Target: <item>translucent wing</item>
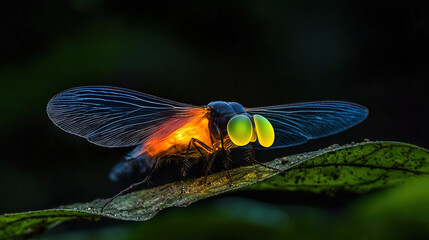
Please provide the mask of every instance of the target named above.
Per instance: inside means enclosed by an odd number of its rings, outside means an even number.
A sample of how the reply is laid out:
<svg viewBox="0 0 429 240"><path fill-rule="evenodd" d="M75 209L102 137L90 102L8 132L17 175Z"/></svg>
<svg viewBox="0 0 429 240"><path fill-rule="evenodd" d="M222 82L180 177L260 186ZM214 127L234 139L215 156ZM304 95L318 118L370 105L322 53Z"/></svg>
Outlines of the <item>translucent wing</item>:
<svg viewBox="0 0 429 240"><path fill-rule="evenodd" d="M113 87L103 86L92 86L88 87L83 87L73 88L60 93L52 98L47 105L47 112L50 119L59 127L65 131L85 138L90 142L101 146L110 147L123 147L136 145L145 141L155 132L159 136L168 134L186 123L188 119L196 114L203 112L202 107L194 106L160 98L130 90ZM164 124L168 121L169 124Z"/></svg>
<svg viewBox="0 0 429 240"><path fill-rule="evenodd" d="M311 139L319 138L337 133L347 129L363 121L368 116L368 110L364 107L356 104L344 102L330 102L311 102L264 107L250 108L246 108L246 111L251 114L258 114L267 118L273 126L275 133L275 140L273 144L270 148L279 148L297 145L301 144ZM261 149L267 148L257 147Z"/></svg>

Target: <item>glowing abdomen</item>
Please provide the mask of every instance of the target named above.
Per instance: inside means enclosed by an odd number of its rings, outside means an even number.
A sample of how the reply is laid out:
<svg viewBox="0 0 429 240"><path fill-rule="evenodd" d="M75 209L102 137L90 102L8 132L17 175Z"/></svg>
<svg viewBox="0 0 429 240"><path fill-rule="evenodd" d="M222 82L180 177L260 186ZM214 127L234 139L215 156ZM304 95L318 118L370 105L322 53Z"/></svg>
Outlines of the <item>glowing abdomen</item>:
<svg viewBox="0 0 429 240"><path fill-rule="evenodd" d="M199 115L193 118L184 125L165 137L160 139L156 137L156 135L144 144L143 152L145 152L151 156L155 157L159 157L164 156L181 153L184 153L191 139L195 138L203 142L210 147L212 145L208 125L208 119L204 116Z"/></svg>

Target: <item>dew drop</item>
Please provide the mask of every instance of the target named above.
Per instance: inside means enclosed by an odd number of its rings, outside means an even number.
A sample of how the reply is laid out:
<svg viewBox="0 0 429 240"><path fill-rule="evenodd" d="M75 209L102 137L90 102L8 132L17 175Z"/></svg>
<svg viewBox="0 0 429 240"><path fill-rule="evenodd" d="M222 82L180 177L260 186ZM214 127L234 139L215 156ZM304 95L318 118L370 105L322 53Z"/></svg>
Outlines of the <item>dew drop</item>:
<svg viewBox="0 0 429 240"><path fill-rule="evenodd" d="M283 157L281 160L282 165L283 164L286 164L288 161L287 157Z"/></svg>

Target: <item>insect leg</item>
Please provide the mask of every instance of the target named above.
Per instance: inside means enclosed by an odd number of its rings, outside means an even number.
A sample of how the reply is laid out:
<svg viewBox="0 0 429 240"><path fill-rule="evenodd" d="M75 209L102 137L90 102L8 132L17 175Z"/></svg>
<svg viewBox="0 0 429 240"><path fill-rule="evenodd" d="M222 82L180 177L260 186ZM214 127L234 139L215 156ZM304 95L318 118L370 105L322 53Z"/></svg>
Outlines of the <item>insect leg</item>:
<svg viewBox="0 0 429 240"><path fill-rule="evenodd" d="M205 177L204 182L207 182L207 177L210 171L217 154L217 152L214 152L210 157L210 158L207 163L204 167L204 173Z"/></svg>
<svg viewBox="0 0 429 240"><path fill-rule="evenodd" d="M203 142L195 138L191 138L188 145L185 156L185 159L183 160L180 172L181 189L180 198L183 194L184 187L183 184L184 179L186 176L186 172L189 167L190 164L188 158L189 160L189 151L192 145L195 147L200 154L205 164L207 161L206 157L203 153L200 148L201 147L206 151L209 153L213 153L213 149L207 145ZM200 147L197 146L200 145Z"/></svg>
<svg viewBox="0 0 429 240"><path fill-rule="evenodd" d="M255 157L255 144L256 143L252 142L250 144L250 150L248 158L252 163L257 164L269 169L279 172L279 174L283 175L284 177L285 172L286 171L278 168L277 168L269 166L263 163L256 160Z"/></svg>
<svg viewBox="0 0 429 240"><path fill-rule="evenodd" d="M102 207L100 211L101 212L103 212L104 208L111 202L116 198L125 194L131 191L135 188L147 182L150 182L150 179L152 175L155 171L158 165L156 162L154 166L144 180L141 181L133 184L131 185L127 188L123 190L114 196L108 199L107 201Z"/></svg>
<svg viewBox="0 0 429 240"><path fill-rule="evenodd" d="M194 147L198 150L202 157L204 163L203 170L205 174L205 180L206 182L207 178L208 173L210 170L213 163L214 157L215 154L212 154L214 151L212 147L210 147L203 142L197 139L193 138L190 140L194 142L193 143ZM200 149L201 146L206 152L207 152L210 154L208 159L205 157L203 153ZM200 147L197 145L198 143L200 146Z"/></svg>
<svg viewBox="0 0 429 240"><path fill-rule="evenodd" d="M209 153L212 153L213 152L213 148L207 145L203 142L198 139L194 138L191 138L191 141L195 147L200 153L203 157L204 157L202 153L196 144L199 144L203 149Z"/></svg>
<svg viewBox="0 0 429 240"><path fill-rule="evenodd" d="M182 162L180 172L180 178L181 188L180 197L184 196L183 195L184 189L183 182L186 176L186 173L190 165L190 163L187 157L185 157Z"/></svg>
<svg viewBox="0 0 429 240"><path fill-rule="evenodd" d="M232 160L226 150L225 150L223 138L223 136L221 133L221 145L224 158L224 167L226 168L227 172L227 176L229 180L229 185L231 188L232 184L232 178L229 169L231 165L232 161Z"/></svg>
<svg viewBox="0 0 429 240"><path fill-rule="evenodd" d="M191 138L190 142L192 142L192 143L197 150L200 154L205 164L207 161L206 157L198 146L197 144L199 144L206 152L211 153L213 151L211 147L208 146L204 143L197 139L193 138Z"/></svg>

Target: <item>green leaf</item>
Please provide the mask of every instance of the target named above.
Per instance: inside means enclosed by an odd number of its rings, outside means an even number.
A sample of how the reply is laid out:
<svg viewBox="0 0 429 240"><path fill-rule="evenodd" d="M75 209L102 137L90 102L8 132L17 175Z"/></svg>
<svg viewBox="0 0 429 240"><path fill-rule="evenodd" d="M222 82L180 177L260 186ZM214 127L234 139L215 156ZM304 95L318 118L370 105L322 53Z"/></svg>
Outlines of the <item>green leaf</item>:
<svg viewBox="0 0 429 240"><path fill-rule="evenodd" d="M312 152L318 156L313 156L306 161L302 161L303 155L296 155L285 158L292 162L296 161L299 165L294 168L287 171L286 177L276 176L269 179L263 182L249 186L247 189L258 190L265 190L269 189L294 191L295 190L316 192L317 193L324 191L333 192L340 190L360 193L364 193L378 188L395 185L402 183L412 177L423 176L427 177L429 173L428 150L408 144L395 142L373 142L371 143L363 143L339 147L333 147L333 150L326 149L319 152Z"/></svg>
<svg viewBox="0 0 429 240"><path fill-rule="evenodd" d="M225 172L216 173L208 176L207 183L203 183L205 178L189 179L184 183L185 191L183 197L179 198L180 190L180 181L131 193L117 198L106 207L102 214L100 210L106 200L100 199L87 203L64 206L57 209L4 215L0 216L0 239L18 236L27 236L40 232L64 221L74 219L87 219L94 220L101 216L125 220L141 221L150 219L161 210L170 207L183 207L202 199L230 191L252 189L297 190L303 190L315 192L343 190L361 193L381 187L392 186L406 181L412 177L427 177L429 173L429 154L427 150L408 144L393 142L367 142L359 144L342 146L334 146L321 150L276 159L268 163L270 166L288 170L285 176L278 176L277 172L258 165L240 167L230 171L234 183L229 187L229 182Z"/></svg>
<svg viewBox="0 0 429 240"><path fill-rule="evenodd" d="M51 210L31 211L23 213L3 214L5 215L0 216L0 239L7 239L19 237L23 237L22 238L34 236L35 234L40 233L47 229L51 228L65 221L70 220L77 219L98 220L100 216L77 210L65 210L53 209Z"/></svg>

